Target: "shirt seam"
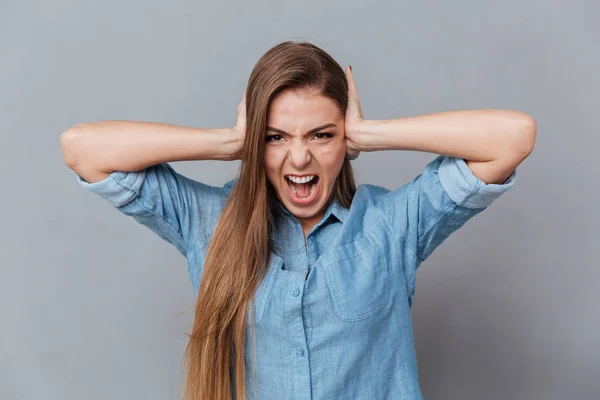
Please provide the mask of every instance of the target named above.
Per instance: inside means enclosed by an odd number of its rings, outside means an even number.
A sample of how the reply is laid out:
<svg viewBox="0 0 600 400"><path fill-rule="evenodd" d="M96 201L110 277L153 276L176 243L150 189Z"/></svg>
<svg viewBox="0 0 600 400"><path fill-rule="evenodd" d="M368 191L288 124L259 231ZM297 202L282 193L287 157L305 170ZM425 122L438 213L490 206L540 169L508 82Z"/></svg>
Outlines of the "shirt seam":
<svg viewBox="0 0 600 400"><path fill-rule="evenodd" d="M453 211L459 207L468 208L463 205L480 190L480 186L476 185L474 189L471 190L469 194L465 195L460 202L455 202L449 194L447 189L440 180L440 184L442 187L445 196L447 196L450 200L450 204L447 205L446 208L438 218L432 223L428 226L422 234L417 236L417 252L421 245L422 238L426 236L441 220L452 214ZM421 263L426 259L417 255L417 257Z"/></svg>
<svg viewBox="0 0 600 400"><path fill-rule="evenodd" d="M454 210L460 205L452 201L452 204L447 205L446 208L439 217L426 228L422 234L417 234L417 253L419 248L421 247L421 243L424 237L440 222L445 218L451 215ZM417 254L417 258L422 262L425 260L422 258Z"/></svg>
<svg viewBox="0 0 600 400"><path fill-rule="evenodd" d="M194 253L194 255L198 255L198 254L201 250L205 249L210 242L211 241L207 239L211 237L208 234L207 237L200 239L200 236L196 241L196 243L190 251L190 253Z"/></svg>
<svg viewBox="0 0 600 400"><path fill-rule="evenodd" d="M179 245L183 251L187 254L189 253L185 245L185 240L182 234L175 228L162 216L154 211L145 204L138 195L131 201L136 201L146 210L153 215L157 217L161 223L161 225L165 225L169 227L181 241ZM163 229L159 224L159 228Z"/></svg>
<svg viewBox="0 0 600 400"><path fill-rule="evenodd" d="M152 214L159 218L159 219L163 224L168 226L177 236L181 240L180 246L187 256L190 252L185 244L185 240L182 234L179 230L172 226L167 219L162 216L154 211L144 203L140 196L141 185L137 189L137 190L127 185L119 178L115 175L110 177L118 184L124 187L130 191L135 195L132 200L119 207L122 207L136 200L143 208ZM163 229L160 225L159 227L167 236L168 234Z"/></svg>
<svg viewBox="0 0 600 400"><path fill-rule="evenodd" d="M382 209L378 207L378 211L379 211L387 227L394 236L399 238L403 249L407 249L418 262L419 258L412 249L408 246L406 246L406 238L396 231L386 217ZM411 302L415 292L416 286L416 267L414 272L409 279L406 275L406 266L403 266L405 279L408 279L409 290L408 297L408 301Z"/></svg>

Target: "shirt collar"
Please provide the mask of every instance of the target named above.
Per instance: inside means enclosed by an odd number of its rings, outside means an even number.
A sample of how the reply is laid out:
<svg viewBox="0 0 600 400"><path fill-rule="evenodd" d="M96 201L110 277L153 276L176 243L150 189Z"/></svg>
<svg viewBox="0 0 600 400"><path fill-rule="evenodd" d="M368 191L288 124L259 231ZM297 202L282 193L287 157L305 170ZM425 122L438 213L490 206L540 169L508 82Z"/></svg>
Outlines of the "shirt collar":
<svg viewBox="0 0 600 400"><path fill-rule="evenodd" d="M339 221L343 223L345 221L349 211L349 209L344 207L338 200L334 197L332 201L329 205L326 211L325 215L327 218L330 214L335 216Z"/></svg>

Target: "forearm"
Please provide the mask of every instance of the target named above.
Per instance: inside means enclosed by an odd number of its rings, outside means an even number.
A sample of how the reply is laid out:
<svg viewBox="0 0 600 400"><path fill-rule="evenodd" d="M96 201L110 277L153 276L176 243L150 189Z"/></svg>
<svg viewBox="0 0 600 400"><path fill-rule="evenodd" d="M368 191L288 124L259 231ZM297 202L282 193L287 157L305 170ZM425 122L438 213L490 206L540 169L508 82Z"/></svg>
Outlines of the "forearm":
<svg viewBox="0 0 600 400"><path fill-rule="evenodd" d="M61 145L65 160L68 164L77 165L87 164L98 170L108 172L117 171L137 171L162 162L192 160L230 160L238 158L237 152L240 146L239 137L230 129L207 129L148 122L122 121L103 121L77 125L61 134Z"/></svg>
<svg viewBox="0 0 600 400"><path fill-rule="evenodd" d="M409 150L429 152L469 160L486 162L527 153L533 144L535 132L535 121L527 115L517 111L483 109L485 110L467 110L449 111L389 120L366 120L357 126L355 134L362 151L388 150Z"/></svg>

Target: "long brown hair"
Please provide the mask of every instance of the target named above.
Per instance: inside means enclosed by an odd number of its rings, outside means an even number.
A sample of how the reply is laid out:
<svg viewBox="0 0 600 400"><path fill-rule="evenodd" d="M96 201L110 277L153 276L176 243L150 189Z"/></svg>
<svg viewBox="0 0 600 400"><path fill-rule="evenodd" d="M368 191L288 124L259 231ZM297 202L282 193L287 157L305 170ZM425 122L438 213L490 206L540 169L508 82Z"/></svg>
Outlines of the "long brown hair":
<svg viewBox="0 0 600 400"><path fill-rule="evenodd" d="M197 297L194 322L183 360L188 365L184 396L184 400L230 400L235 392L238 400L245 400L244 344L247 318L252 318L252 338L254 343L254 315L247 316L250 303L254 311L254 293L265 274L271 248L270 235L278 215L279 202L274 189L267 178L264 159L265 147L265 133L270 102L282 91L287 89L310 88L338 103L341 114L345 115L348 99L348 88L344 70L331 56L315 45L305 42L285 41L271 48L257 62L249 78L246 94L246 132L238 179L226 203L209 244ZM351 163L346 159L338 176L332 195L345 207L349 207L356 189Z"/></svg>

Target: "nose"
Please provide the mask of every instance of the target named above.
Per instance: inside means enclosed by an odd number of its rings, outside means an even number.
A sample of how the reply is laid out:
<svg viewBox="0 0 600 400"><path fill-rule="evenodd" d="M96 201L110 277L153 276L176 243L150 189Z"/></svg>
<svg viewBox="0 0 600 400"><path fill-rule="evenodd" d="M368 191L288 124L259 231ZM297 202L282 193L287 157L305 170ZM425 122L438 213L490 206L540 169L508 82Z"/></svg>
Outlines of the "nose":
<svg viewBox="0 0 600 400"><path fill-rule="evenodd" d="M309 147L305 143L299 142L291 145L288 151L288 158L295 169L300 170L304 168L310 161L312 156Z"/></svg>

